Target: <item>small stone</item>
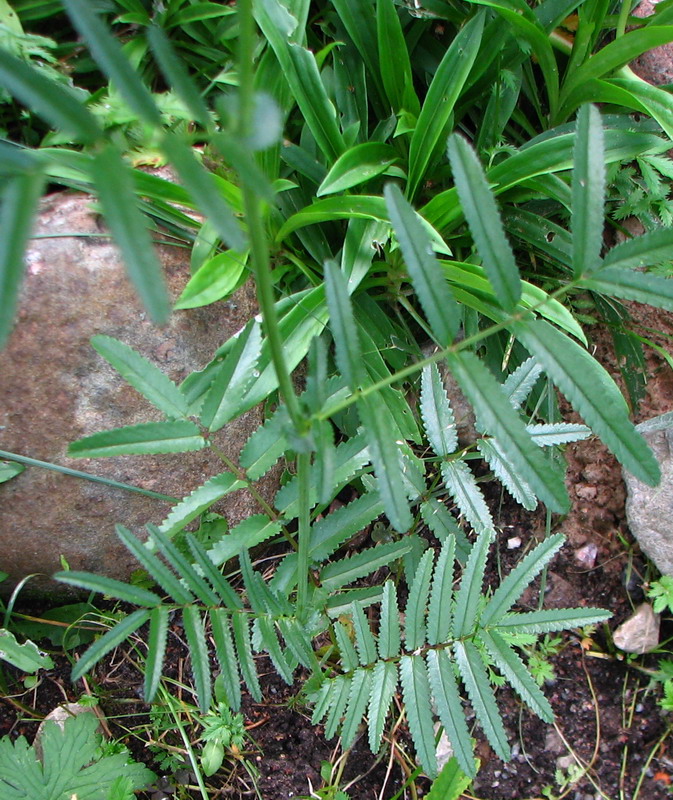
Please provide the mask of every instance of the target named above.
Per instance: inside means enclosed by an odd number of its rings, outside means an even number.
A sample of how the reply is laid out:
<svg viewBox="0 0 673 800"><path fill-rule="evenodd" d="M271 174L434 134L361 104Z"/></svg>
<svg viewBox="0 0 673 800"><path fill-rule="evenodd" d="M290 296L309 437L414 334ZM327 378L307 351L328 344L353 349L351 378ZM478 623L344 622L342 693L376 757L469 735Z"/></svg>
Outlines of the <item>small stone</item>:
<svg viewBox="0 0 673 800"><path fill-rule="evenodd" d="M522 539L518 535L507 540L507 548L511 550L519 548L522 543Z"/></svg>
<svg viewBox="0 0 673 800"><path fill-rule="evenodd" d="M560 770L566 770L572 765L576 763L574 756L569 754L558 757L556 761L556 768Z"/></svg>
<svg viewBox="0 0 673 800"><path fill-rule="evenodd" d="M585 484L581 484L575 487L575 492L577 497L583 500L589 500L587 501L595 500L597 495L597 487L595 486Z"/></svg>
<svg viewBox="0 0 673 800"><path fill-rule="evenodd" d="M648 603L642 603L636 610L633 615L618 627L613 634L613 640L616 646L625 652L643 654L657 648L659 641L660 618Z"/></svg>
<svg viewBox="0 0 673 800"><path fill-rule="evenodd" d="M596 560L598 553L598 548L593 542L589 542L575 551L574 557L577 563L581 566L587 569L592 569L595 565Z"/></svg>
<svg viewBox="0 0 673 800"><path fill-rule="evenodd" d="M559 734L555 728L551 727L548 731L545 739L544 748L545 752L556 753L561 753L565 751L565 746Z"/></svg>

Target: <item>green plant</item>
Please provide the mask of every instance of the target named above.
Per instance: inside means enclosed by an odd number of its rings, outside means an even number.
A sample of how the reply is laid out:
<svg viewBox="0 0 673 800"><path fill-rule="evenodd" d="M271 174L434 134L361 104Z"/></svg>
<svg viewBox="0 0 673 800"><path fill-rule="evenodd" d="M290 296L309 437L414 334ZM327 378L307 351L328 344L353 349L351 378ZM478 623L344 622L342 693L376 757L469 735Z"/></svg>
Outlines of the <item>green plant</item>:
<svg viewBox="0 0 673 800"><path fill-rule="evenodd" d="M201 738L205 743L201 756L201 763L206 777L214 774L220 767L228 750L235 758L240 758L246 739L243 715L239 713L233 713L227 704L219 702L215 710L209 711L202 719L203 731Z"/></svg>
<svg viewBox="0 0 673 800"><path fill-rule="evenodd" d="M662 613L664 610L673 613L673 577L666 575L662 575L659 579L655 580L650 583L646 593L649 598L654 600L653 607L655 613Z"/></svg>

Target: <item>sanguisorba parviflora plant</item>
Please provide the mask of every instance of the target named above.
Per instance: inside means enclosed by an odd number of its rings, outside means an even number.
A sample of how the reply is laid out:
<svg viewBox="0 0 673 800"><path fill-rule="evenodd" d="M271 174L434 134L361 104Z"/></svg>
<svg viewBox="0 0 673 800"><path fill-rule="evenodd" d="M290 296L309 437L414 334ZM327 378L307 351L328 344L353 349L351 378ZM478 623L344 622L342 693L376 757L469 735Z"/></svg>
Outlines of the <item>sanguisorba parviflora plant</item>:
<svg viewBox="0 0 673 800"><path fill-rule="evenodd" d="M190 651L196 694L205 713L212 699L207 626L212 635L227 700L234 710L241 704L241 677L254 698L262 695L253 653L266 652L280 676L293 684L298 665L310 673L308 688L318 722L349 745L366 718L371 749L378 750L393 697L400 691L419 760L427 775L436 775L434 719L439 719L467 776L476 772L460 688L461 684L494 750L505 759L510 751L494 694L490 670L496 669L536 714L551 720L551 708L522 660L516 645L534 635L602 621L609 612L587 608L515 612L515 602L563 544L558 534L543 541L494 589L482 586L495 524L468 461L477 453L516 501L532 510L540 499L553 513L568 510L562 467L545 450L595 433L631 472L650 484L659 479L657 462L629 421L626 404L611 378L587 352L583 330L561 301L581 290L673 308L670 282L639 268L671 256L673 233L661 229L602 252L606 163L664 147L661 136L621 124L606 128L596 107L582 106L575 126L555 129L484 170L476 151L461 134L451 132L452 118L489 75L494 61L476 58L490 48L488 32L503 29L502 17L535 44L547 90L548 120L563 120L577 108L579 87L571 73L560 90L550 60L548 4L513 15L496 3L492 9L471 7L421 99L417 94L400 15L391 0L378 0L356 25L353 2L341 0L330 7L365 65L334 61L333 75L306 45L307 1L238 0L238 91L210 111L160 28L148 27L147 38L165 78L192 113L204 140L236 173L237 185L207 172L185 134L163 127L153 98L101 21L83 0L63 2L96 60L141 121L157 127L160 147L180 175L184 189L138 176L94 116L65 91L7 54L0 55L0 81L54 125L74 132L87 150L69 164L91 183L147 306L159 321L169 310L136 193L197 205L225 248L221 263L251 268L257 284L261 315L226 343L206 368L177 385L124 344L106 336L93 339L95 349L165 416L164 420L96 434L71 444L70 454L87 458L206 449L229 421L279 390L278 408L249 440L239 459L178 503L160 525L147 524L149 547L120 526L118 535L158 585L156 591L72 570L57 575L68 584L114 596L139 607L91 646L73 672L78 679L142 625L149 624L144 696L151 701L161 681L170 616L179 611ZM531 245L560 266L563 277L552 295L523 278L496 197L515 186L556 200L570 211L570 232L556 226L559 242L527 232ZM12 247L2 254L9 308L18 283L17 256L28 234L30 217L45 174L64 174L66 161L58 151L10 151L11 180L4 196L0 226L12 229ZM277 494L273 507L244 521L207 547L184 529L227 493L253 484L284 456L296 474ZM409 364L386 352L399 329L386 315L375 291L385 271L408 287L397 297L412 321L434 341L435 353ZM540 382L559 388L588 424L539 423L526 412L526 400ZM435 364L441 361L450 371L476 413L477 438L472 447L458 442L451 408ZM371 132L366 116L350 122L351 106L338 118L332 100L340 98L346 77L372 89L372 105L390 113ZM301 264L309 287L277 299L270 245ZM504 332L516 345L516 367L500 381L478 354ZM289 543L270 580L253 568L252 548L283 536ZM391 524L385 541L343 557L339 549L382 514ZM280 149L283 122L296 101L302 123L299 144ZM415 209L430 168L453 183ZM401 384L422 372L419 413L415 413ZM342 508L328 510L340 490L357 479L360 496ZM609 51L615 69L625 53L651 42L651 33ZM448 496L476 534L471 544L442 500ZM299 395L291 379L292 370L308 354L306 389ZM225 580L221 567L238 558L242 588ZM360 194L351 190L373 180L386 183L378 194ZM373 585L357 583L385 566L390 577ZM328 225L346 225L336 250ZM426 525L442 543L435 552L423 534ZM314 644L326 636L331 644L326 657ZM594 77L610 71L601 60L592 64ZM279 169L282 162L293 167L294 183ZM459 261L448 244L454 247L471 250ZM570 185L558 176L574 164ZM255 22L267 46L259 50Z"/></svg>

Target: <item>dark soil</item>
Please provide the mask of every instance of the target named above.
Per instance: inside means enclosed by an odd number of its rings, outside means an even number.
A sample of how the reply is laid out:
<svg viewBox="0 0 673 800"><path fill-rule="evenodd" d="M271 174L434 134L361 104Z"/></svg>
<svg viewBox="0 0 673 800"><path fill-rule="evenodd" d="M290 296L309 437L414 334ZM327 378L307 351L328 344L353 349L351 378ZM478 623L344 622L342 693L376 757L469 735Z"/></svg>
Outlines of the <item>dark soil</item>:
<svg viewBox="0 0 673 800"><path fill-rule="evenodd" d="M657 667L657 656L628 657L613 648L610 633L643 598L643 583L656 576L629 535L624 514L625 493L618 465L605 449L594 440L568 448L568 483L574 505L570 514L553 526L567 534L568 542L549 568L545 588L545 606L598 606L612 611L613 619L590 635L566 633L550 659L554 672L544 689L556 714L556 725L547 725L531 715L513 693L503 689L497 694L514 754L510 764L500 763L475 727L481 771L464 797L485 800L523 800L546 797L576 800L661 800L671 797L673 761L668 734L671 719L657 707L661 689L646 672ZM271 669L263 676L264 702L259 705L246 696L243 709L250 738L249 750L227 760L220 772L206 781L213 798L255 797L255 782L264 800L287 800L294 797L334 797L314 793L324 786L320 764L343 765L339 786L354 800L391 800L397 796L412 798L428 793L429 782L414 775L413 751L402 723L394 727L378 760L369 753L364 735L344 757L336 740L325 742L321 728L310 725L310 713ZM55 657L57 668L43 675L38 688L26 692L12 668L5 669L7 684L0 705L0 735L33 737L40 717L65 700L74 700L87 690L98 696L112 736L123 738L136 757L161 774L152 751L177 754L171 769L165 766L162 782L145 798L200 798L187 763L180 763L185 747L169 714L157 725L140 699L142 677L135 666L133 650L116 650L91 678L91 686L72 686L69 680L70 662L63 655ZM545 514L532 515L511 506L499 495L494 498L502 533L489 577L506 574L545 532ZM650 381L636 418L643 419L673 408L673 375L663 359L652 350L647 355ZM183 703L182 723L188 734L197 737L199 728L184 707L193 707L186 653L179 630L173 630L169 643L171 677L175 680L174 693ZM669 351L673 326L668 317L634 306L636 323L661 333L646 333ZM598 358L610 368L614 363L609 334L599 327L589 332ZM521 609L537 608L540 581L522 598ZM662 641L673 634L669 623L663 622ZM585 559L594 550L595 562Z"/></svg>

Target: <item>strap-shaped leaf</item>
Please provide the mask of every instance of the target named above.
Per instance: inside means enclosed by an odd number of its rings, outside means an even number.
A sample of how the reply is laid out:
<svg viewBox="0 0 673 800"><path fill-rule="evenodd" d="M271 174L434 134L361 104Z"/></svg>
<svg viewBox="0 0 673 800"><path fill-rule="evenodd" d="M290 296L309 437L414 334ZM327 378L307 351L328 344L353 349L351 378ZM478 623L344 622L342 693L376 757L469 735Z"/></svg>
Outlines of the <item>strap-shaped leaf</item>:
<svg viewBox="0 0 673 800"><path fill-rule="evenodd" d="M512 463L537 496L552 510L561 513L567 510L569 502L562 474L550 469L549 463L539 449L533 445L523 423L504 394L502 388L485 365L473 353L463 352L446 356L450 369L463 391L474 408L481 429L495 436Z"/></svg>
<svg viewBox="0 0 673 800"><path fill-rule="evenodd" d="M190 653L192 674L196 690L199 707L204 714L209 708L211 699L211 683L209 658L203 622L198 609L192 605L188 605L183 608L182 616L185 633Z"/></svg>
<svg viewBox="0 0 673 800"><path fill-rule="evenodd" d="M437 773L437 766L435 748L434 725L431 704L430 688L427 671L422 656L418 655L402 656L400 663L400 678L403 691L403 697L410 731L418 760L429 777L434 778Z"/></svg>
<svg viewBox="0 0 673 800"><path fill-rule="evenodd" d="M270 520L264 513L250 516L237 525L224 537L217 542L207 553L213 564L220 565L225 563L234 556L257 545L278 534L281 527L279 522Z"/></svg>
<svg viewBox="0 0 673 800"><path fill-rule="evenodd" d="M33 215L44 185L44 176L38 171L27 170L22 173L6 179L0 209L0 348L4 344L11 331L19 295L19 290L24 270L24 251L33 223ZM2 77L2 54L0 54L0 81Z"/></svg>
<svg viewBox="0 0 673 800"><path fill-rule="evenodd" d="M385 92L393 111L398 114L404 109L417 117L420 110L420 105L413 87L413 75L408 49L396 7L392 0L376 0L376 23L380 73Z"/></svg>
<svg viewBox="0 0 673 800"><path fill-rule="evenodd" d="M84 572L72 571L59 571L52 576L55 580L90 591L98 592L135 605L151 607L161 604L161 598L151 591L104 576Z"/></svg>
<svg viewBox="0 0 673 800"><path fill-rule="evenodd" d="M147 641L147 655L144 666L145 677L143 695L147 703L151 702L155 696L162 676L162 669L165 655L169 613L169 609L165 606L157 606L151 611L149 633Z"/></svg>
<svg viewBox="0 0 673 800"><path fill-rule="evenodd" d="M124 545L148 573L152 576L159 586L179 604L188 604L193 602L194 598L190 591L185 588L181 582L161 560L153 554L127 529L123 526L118 524L116 528L117 535Z"/></svg>
<svg viewBox="0 0 673 800"><path fill-rule="evenodd" d="M354 501L328 514L313 524L311 531L311 541L309 551L310 557L316 561L323 561L328 558L347 540L363 529L384 512L383 506L378 491L372 491L361 495Z"/></svg>
<svg viewBox="0 0 673 800"><path fill-rule="evenodd" d="M96 335L90 341L94 348L122 377L151 403L170 418L181 418L189 415L189 405L185 397L173 381L153 364L123 342L108 336Z"/></svg>
<svg viewBox="0 0 673 800"><path fill-rule="evenodd" d="M196 563L203 574L211 584L219 596L221 604L230 609L238 609L242 608L242 603L238 595L223 576L216 568L203 547L193 535L187 534L186 539Z"/></svg>
<svg viewBox="0 0 673 800"><path fill-rule="evenodd" d="M124 427L91 435L72 442L68 448L68 454L73 457L90 458L129 455L172 453L192 451L204 448L207 444L196 424L188 420L148 423Z"/></svg>
<svg viewBox="0 0 673 800"><path fill-rule="evenodd" d="M591 429L584 425L571 423L553 423L549 424L539 424L527 425L526 428L534 443L541 447L565 444L585 439L591 436Z"/></svg>
<svg viewBox="0 0 673 800"><path fill-rule="evenodd" d="M96 153L91 164L91 174L106 222L122 254L127 271L143 303L155 323L160 324L167 322L170 311L170 305L164 283L162 269L157 257L136 197L131 171L114 145L108 144Z"/></svg>
<svg viewBox="0 0 673 800"><path fill-rule="evenodd" d="M495 631L481 630L478 637L486 647L494 661L495 665L533 712L542 719L549 723L553 722L554 714L549 702L540 689L523 662L514 649Z"/></svg>
<svg viewBox="0 0 673 800"><path fill-rule="evenodd" d="M467 141L461 135L455 134L449 138L448 152L461 205L484 268L500 305L509 312L515 308L521 297L521 281L511 246L505 234L499 210L479 160Z"/></svg>
<svg viewBox="0 0 673 800"><path fill-rule="evenodd" d="M489 547L494 537L494 529L484 529L479 534L477 540L473 546L461 579L461 585L456 596L456 602L453 625L453 633L455 638L466 636L471 634L476 620Z"/></svg>
<svg viewBox="0 0 673 800"><path fill-rule="evenodd" d="M249 437L240 453L240 465L246 470L248 477L252 480L257 480L265 474L276 462L287 448L287 442L286 435L289 419L286 406L281 406L259 427Z"/></svg>
<svg viewBox="0 0 673 800"><path fill-rule="evenodd" d="M400 616L397 603L397 597L395 585L392 581L386 581L383 588L380 623L379 627L378 646L379 654L381 659L390 659L400 654Z"/></svg>
<svg viewBox="0 0 673 800"><path fill-rule="evenodd" d="M238 661L232 638L230 616L224 609L214 608L209 611L212 633L217 659L220 666L220 676L227 700L231 708L236 711L240 708L241 698L240 678L238 667Z"/></svg>
<svg viewBox="0 0 673 800"><path fill-rule="evenodd" d="M340 675L335 678L333 682L334 687L330 692L330 708L329 713L325 722L325 737L330 740L335 734L340 724L346 709L350 692L350 688L351 676Z"/></svg>
<svg viewBox="0 0 673 800"><path fill-rule="evenodd" d="M593 291L609 296L615 296L647 304L668 310L673 310L673 289L671 280L662 276L640 272L630 269L622 269L615 267L602 269L581 282L582 286ZM669 255L673 257L673 249Z"/></svg>
<svg viewBox="0 0 673 800"><path fill-rule="evenodd" d="M510 757L510 750L508 740L483 661L475 645L469 640L454 642L454 650L457 666L478 720L496 754L504 761L508 761Z"/></svg>
<svg viewBox="0 0 673 800"><path fill-rule="evenodd" d="M529 395L543 370L533 357L530 357L520 365L508 376L503 385L503 389L512 404L514 408L518 408Z"/></svg>
<svg viewBox="0 0 673 800"><path fill-rule="evenodd" d="M246 684L253 698L257 703L261 701L262 695L257 672L254 661L252 650L251 637L249 623L247 615L242 613L235 613L232 618L232 622L237 655L240 669Z"/></svg>
<svg viewBox="0 0 673 800"><path fill-rule="evenodd" d="M455 538L456 556L462 564L466 563L471 547L468 539L444 504L435 498L430 498L420 504L421 517L440 542L445 542L447 538Z"/></svg>
<svg viewBox="0 0 673 800"><path fill-rule="evenodd" d="M627 240L615 246L605 254L600 271L606 268L625 270L654 266L673 258L673 230L669 228L661 228Z"/></svg>
<svg viewBox="0 0 673 800"><path fill-rule="evenodd" d="M452 626L453 577L454 573L453 568L455 556L455 537L451 536L444 541L433 574L427 618L427 640L429 644L434 645L442 644L448 639Z"/></svg>
<svg viewBox="0 0 673 800"><path fill-rule="evenodd" d="M330 325L335 345L337 366L352 390L360 388L364 379L362 364L361 346L358 337L358 332L349 296L346 277L336 263L330 261L325 264L325 284L327 303L330 315Z"/></svg>
<svg viewBox="0 0 673 800"><path fill-rule="evenodd" d="M539 611L505 615L498 623L496 630L503 634L512 633L526 633L535 634L552 632L580 627L604 621L612 615L609 611L598 608L567 608L563 609L545 609Z"/></svg>
<svg viewBox="0 0 673 800"><path fill-rule="evenodd" d="M372 752L377 753L380 747L386 718L397 687L398 676L397 671L397 665L391 661L378 661L372 670L371 693L368 714L368 725L369 745Z"/></svg>
<svg viewBox="0 0 673 800"><path fill-rule="evenodd" d="M340 663L344 672L351 672L355 670L360 662L358 655L347 629L341 622L336 621L333 627L340 658Z"/></svg>
<svg viewBox="0 0 673 800"><path fill-rule="evenodd" d="M359 397L357 403L358 412L366 432L370 456L378 482L378 488L388 518L395 529L400 532L405 532L411 527L412 519L400 474L400 454L397 444L389 435L389 430L385 424L388 414L381 408L379 399L373 396Z"/></svg>
<svg viewBox="0 0 673 800"><path fill-rule="evenodd" d="M292 685L294 679L293 675L294 671L289 663L282 649L273 623L268 617L262 616L257 619L257 624L263 648L267 652L277 671L282 678L288 685Z"/></svg>
<svg viewBox="0 0 673 800"><path fill-rule="evenodd" d="M201 414L201 423L211 431L217 431L243 410L242 401L255 377L255 368L261 354L262 344L261 325L253 319L238 336L234 345L215 377L209 391L205 397Z"/></svg>
<svg viewBox="0 0 673 800"><path fill-rule="evenodd" d="M499 585L481 614L479 622L480 628L496 625L512 607L526 588L552 559L563 545L565 540L563 534L555 534L548 537L524 557Z"/></svg>
<svg viewBox="0 0 673 800"><path fill-rule="evenodd" d="M430 649L426 655L430 685L432 689L432 694L436 707L437 713L459 763L466 774L474 776L476 772L473 754L473 747L462 704L454 671L454 667L445 649L439 650Z"/></svg>
<svg viewBox="0 0 673 800"><path fill-rule="evenodd" d="M360 668L354 672L351 682L346 714L341 731L343 749L349 748L353 741L368 705L370 698L372 676L371 671Z"/></svg>
<svg viewBox="0 0 673 800"><path fill-rule="evenodd" d="M368 142L355 145L340 156L329 171L316 191L318 197L343 191L352 187L363 183L385 172L391 164L398 160L397 154L392 146L378 142Z"/></svg>
<svg viewBox="0 0 673 800"><path fill-rule="evenodd" d="M353 603L351 609L351 614L355 636L355 643L361 665L366 666L376 661L377 654L375 641L370 629L369 623L361 606L357 603Z"/></svg>
<svg viewBox="0 0 673 800"><path fill-rule="evenodd" d="M599 267L603 233L605 185L605 171L602 122L599 111L593 106L587 105L581 108L577 116L577 128L574 151L574 164L572 180L572 205L571 224L573 248L572 253L573 270L576 277L593 272Z"/></svg>
<svg viewBox="0 0 673 800"><path fill-rule="evenodd" d="M660 471L656 459L645 442L629 420L625 403L613 381L600 364L575 342L541 319L524 325L519 323L514 326L515 333L527 349L533 354L562 392L625 467L638 479L650 485L656 485L660 477ZM532 481L531 486L540 495Z"/></svg>
<svg viewBox="0 0 673 800"><path fill-rule="evenodd" d="M526 509L533 510L537 507L537 499L530 487L520 476L514 465L510 462L505 451L497 439L489 439L483 438L477 442L477 448L491 468L494 474L501 482L513 498Z"/></svg>
<svg viewBox="0 0 673 800"><path fill-rule="evenodd" d="M172 536L182 529L190 522L207 510L211 505L229 493L244 486L244 482L237 479L235 475L229 472L223 472L211 478L176 504L160 526L161 531L168 536Z"/></svg>
<svg viewBox="0 0 673 800"><path fill-rule="evenodd" d="M451 455L456 449L458 444L457 431L455 420L438 368L434 363L423 369L421 379L421 398L420 409L426 435L436 454L443 457Z"/></svg>
<svg viewBox="0 0 673 800"><path fill-rule="evenodd" d="M493 528L493 520L482 493L472 472L463 460L445 462L441 464L441 473L445 485L461 512L475 530L479 531Z"/></svg>
<svg viewBox="0 0 673 800"><path fill-rule="evenodd" d="M383 543L340 560L330 563L321 570L320 577L322 585L327 591L331 592L379 569L402 557L411 550L411 545L401 539L397 542Z"/></svg>
<svg viewBox="0 0 673 800"><path fill-rule="evenodd" d="M433 252L432 243L425 228L397 185L388 183L384 189L387 209L413 285L431 329L438 343L442 346L448 346L453 340L460 324L461 317L459 308L454 299L441 267Z"/></svg>
<svg viewBox="0 0 673 800"><path fill-rule="evenodd" d="M407 651L413 651L422 646L426 640L424 620L428 603L431 577L434 564L434 552L430 547L422 556L417 568L410 588L405 610L405 644Z"/></svg>
<svg viewBox="0 0 673 800"><path fill-rule="evenodd" d="M119 645L130 636L150 618L151 612L146 609L139 609L126 617L100 638L90 647L86 651L80 658L73 669L71 678L73 682L78 680L106 655L110 651Z"/></svg>

